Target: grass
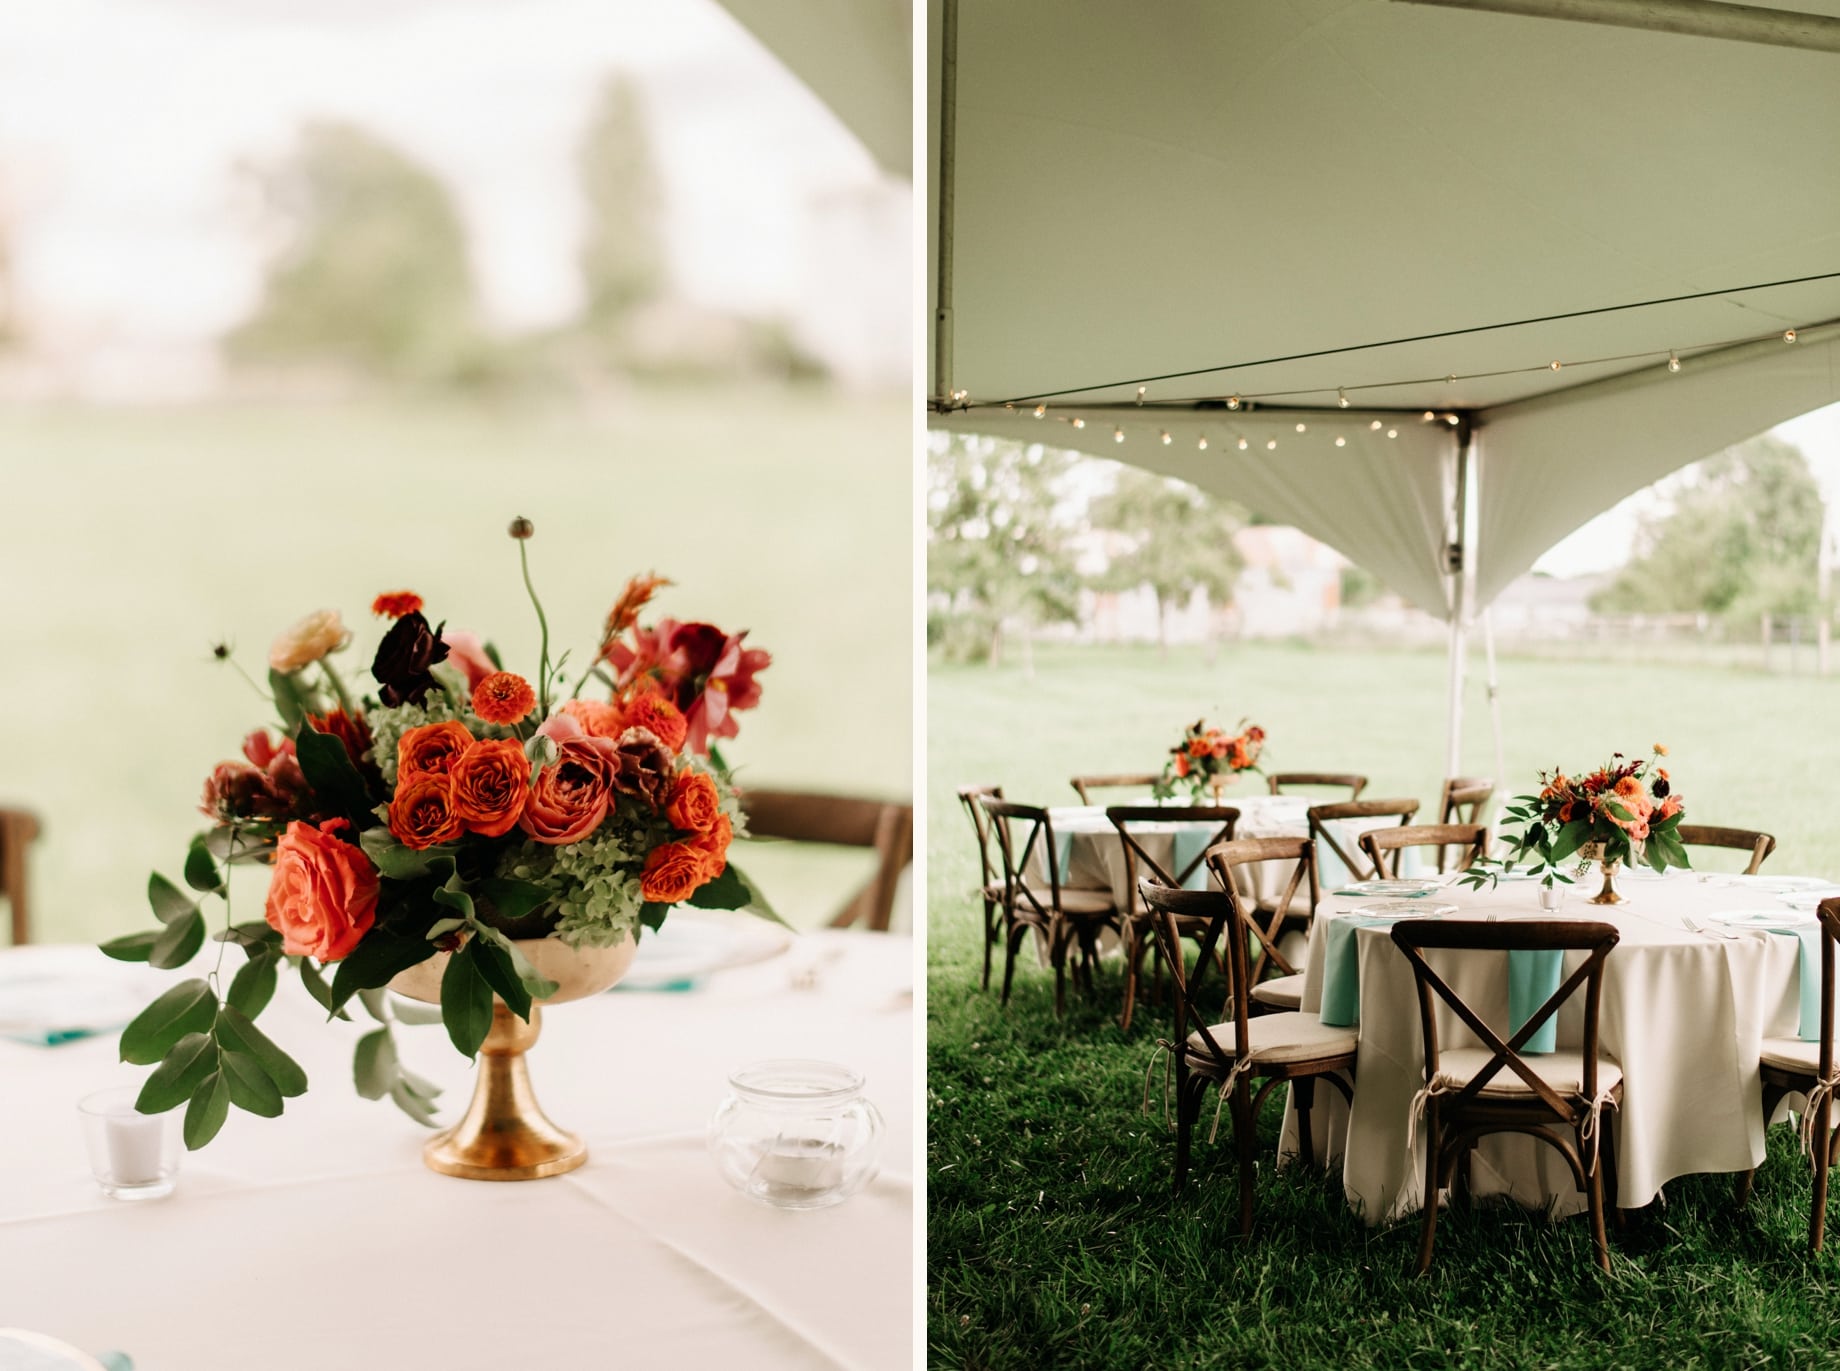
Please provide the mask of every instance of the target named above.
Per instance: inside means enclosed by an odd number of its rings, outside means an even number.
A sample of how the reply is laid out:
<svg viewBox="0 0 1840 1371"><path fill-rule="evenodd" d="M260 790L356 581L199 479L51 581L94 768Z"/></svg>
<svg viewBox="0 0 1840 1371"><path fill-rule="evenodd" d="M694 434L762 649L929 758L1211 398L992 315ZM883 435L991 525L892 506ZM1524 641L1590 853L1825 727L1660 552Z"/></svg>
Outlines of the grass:
<svg viewBox="0 0 1840 1371"><path fill-rule="evenodd" d="M8 507L0 558L0 801L36 809L46 830L33 864L38 939L80 941L145 927L148 869L175 870L202 818L193 810L205 776L268 713L264 702L209 652L223 638L259 677L274 633L316 607L339 607L359 641L342 661L348 681L363 676L378 632L367 608L377 591L411 586L427 599L429 616L495 639L510 666L534 676L539 634L504 527L515 513L533 518L532 569L549 614L553 650L591 651L600 621L628 575L655 568L678 582L659 598L658 613L746 628L776 659L729 755L746 780L905 797L911 773L911 423L906 396L697 389L680 394L637 392L603 414L556 406L483 407L456 402L216 405L165 409L16 407L0 437L0 483ZM757 873L794 922L820 920L850 881L829 862L789 865L767 860L794 888ZM257 872L244 909L261 900Z"/></svg>
<svg viewBox="0 0 1840 1371"><path fill-rule="evenodd" d="M1612 1240L1614 1272L1594 1271L1587 1227L1493 1205L1441 1219L1432 1275L1412 1278L1417 1222L1367 1229L1347 1211L1338 1173L1273 1172L1279 1109L1263 1118L1254 1240L1240 1242L1230 1143L1197 1144L1197 1165L1182 1199L1168 1198L1173 1143L1157 1118L1139 1114L1144 1072L1168 1012L1153 1005L1124 1036L1116 1025L1119 973L1105 967L1096 1004L1072 996L1065 1021L1054 1020L1051 976L1027 961L1007 1011L977 985L980 957L974 844L952 793L958 783L995 780L1016 800L1071 804L1070 774L1144 768L1189 719L1252 717L1270 730L1269 760L1278 769L1355 768L1374 778L1368 794L1434 797L1441 770L1443 662L1436 655L1251 646L1158 658L1153 650L1064 649L1040 653L1035 681L1014 671L934 666L929 679L928 1314L930 1361L945 1367L1795 1367L1840 1364L1830 1320L1840 1254L1805 1255L1810 1180L1789 1130L1777 1129L1751 1205L1736 1211L1727 1176L1683 1178ZM1838 684L1709 668L1648 673L1576 662L1507 660L1500 666L1509 776L1670 741L1672 772L1696 818L1771 828L1781 841L1772 869L1840 876L1840 842L1805 788L1834 765L1840 742L1816 724ZM1468 768L1491 772L1486 717L1466 734Z"/></svg>

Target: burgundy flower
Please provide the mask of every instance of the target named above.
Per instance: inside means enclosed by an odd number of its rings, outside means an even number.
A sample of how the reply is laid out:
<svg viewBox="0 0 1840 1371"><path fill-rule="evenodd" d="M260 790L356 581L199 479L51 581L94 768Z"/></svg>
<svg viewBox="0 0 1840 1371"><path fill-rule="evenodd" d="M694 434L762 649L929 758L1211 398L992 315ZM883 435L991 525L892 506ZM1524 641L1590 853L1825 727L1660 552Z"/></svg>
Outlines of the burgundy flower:
<svg viewBox="0 0 1840 1371"><path fill-rule="evenodd" d="M447 658L450 647L440 639L440 629L432 629L421 612L412 612L397 619L380 643L370 671L380 686L380 698L385 705L396 706L406 703L420 703L427 693L437 687L429 668Z"/></svg>
<svg viewBox="0 0 1840 1371"><path fill-rule="evenodd" d="M706 754L710 737L735 737L739 729L732 712L757 706L761 691L755 677L772 663L768 651L744 648L745 632L731 635L713 625L664 619L651 629L633 629L634 644L611 642L604 655L619 674L618 685L622 694L646 681L654 682L683 712L688 724L687 747Z"/></svg>
<svg viewBox="0 0 1840 1371"><path fill-rule="evenodd" d="M669 801L675 785L675 765L672 755L651 731L641 728L630 728L620 737L614 759L613 786L621 793L638 797L655 810L662 809Z"/></svg>

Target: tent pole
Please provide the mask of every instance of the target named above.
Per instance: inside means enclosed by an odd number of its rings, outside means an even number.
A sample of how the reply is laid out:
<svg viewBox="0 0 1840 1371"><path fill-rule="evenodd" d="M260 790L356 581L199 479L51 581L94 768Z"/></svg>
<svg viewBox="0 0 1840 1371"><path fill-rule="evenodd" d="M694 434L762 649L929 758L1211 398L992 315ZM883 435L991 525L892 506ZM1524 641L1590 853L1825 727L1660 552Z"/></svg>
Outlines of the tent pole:
<svg viewBox="0 0 1840 1371"><path fill-rule="evenodd" d="M1701 37L1840 53L1840 17L1712 0L1406 0L1413 3L1632 28Z"/></svg>
<svg viewBox="0 0 1840 1371"><path fill-rule="evenodd" d="M1487 696L1490 710L1495 764L1494 777L1498 786L1505 784L1506 778L1494 635L1492 625L1492 609L1485 609L1481 617L1484 638L1487 674Z"/></svg>
<svg viewBox="0 0 1840 1371"><path fill-rule="evenodd" d="M940 65L939 142L939 165L936 186L938 221L936 235L936 298L934 339L934 377L936 406L950 407L953 397L953 291L955 196L958 0L944 0L942 11L942 41Z"/></svg>
<svg viewBox="0 0 1840 1371"><path fill-rule="evenodd" d="M1453 508L1452 535L1445 552L1446 570L1452 577L1448 650L1447 740L1445 774L1446 779L1460 775L1467 639L1468 486L1472 427L1465 415L1454 432L1455 486Z"/></svg>

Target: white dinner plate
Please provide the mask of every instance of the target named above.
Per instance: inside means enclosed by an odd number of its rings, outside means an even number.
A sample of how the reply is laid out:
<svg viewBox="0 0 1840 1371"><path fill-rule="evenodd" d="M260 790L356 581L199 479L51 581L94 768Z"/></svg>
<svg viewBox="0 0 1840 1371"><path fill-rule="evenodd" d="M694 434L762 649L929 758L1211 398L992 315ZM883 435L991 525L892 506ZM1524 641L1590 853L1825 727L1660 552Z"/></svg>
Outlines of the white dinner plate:
<svg viewBox="0 0 1840 1371"><path fill-rule="evenodd" d="M1765 928L1797 926L1816 923L1814 915L1779 906L1774 908L1762 908L1747 910L1727 911L1705 916L1705 921L1733 927L1761 927Z"/></svg>
<svg viewBox="0 0 1840 1371"><path fill-rule="evenodd" d="M1782 894L1795 893L1833 886L1833 881L1817 877L1734 873L1707 875L1706 884Z"/></svg>
<svg viewBox="0 0 1840 1371"><path fill-rule="evenodd" d="M782 953L792 944L792 930L743 912L682 907L671 911L661 930L645 932L631 967L620 984L630 989L655 989L695 980L718 971L761 961Z"/></svg>
<svg viewBox="0 0 1840 1371"><path fill-rule="evenodd" d="M1383 900L1362 907L1358 912L1362 915L1376 915L1394 918L1409 918L1436 917L1457 912L1458 907L1450 904L1425 904L1415 900Z"/></svg>
<svg viewBox="0 0 1840 1371"><path fill-rule="evenodd" d="M1367 897L1401 897L1422 896L1438 887L1438 882L1420 879L1375 879L1356 882L1339 888L1336 893Z"/></svg>
<svg viewBox="0 0 1840 1371"><path fill-rule="evenodd" d="M113 961L94 948L52 946L15 949L0 961L0 1036L44 1046L120 1030L144 1009L151 999L144 967Z"/></svg>

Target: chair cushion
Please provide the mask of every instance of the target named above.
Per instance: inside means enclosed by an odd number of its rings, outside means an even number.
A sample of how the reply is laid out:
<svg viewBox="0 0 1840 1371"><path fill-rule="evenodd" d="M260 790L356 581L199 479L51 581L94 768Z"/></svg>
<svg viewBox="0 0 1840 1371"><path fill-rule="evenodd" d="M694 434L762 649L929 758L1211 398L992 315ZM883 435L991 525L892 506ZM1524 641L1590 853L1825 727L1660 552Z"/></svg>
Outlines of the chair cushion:
<svg viewBox="0 0 1840 1371"><path fill-rule="evenodd" d="M1300 1006L1303 988L1304 976L1297 974L1267 979L1254 987L1249 994L1254 1001L1288 1010L1296 1010Z"/></svg>
<svg viewBox="0 0 1840 1371"><path fill-rule="evenodd" d="M994 901L1000 901L1006 897L1006 885L1001 881L995 881L982 886L980 893L983 899Z"/></svg>
<svg viewBox="0 0 1840 1371"><path fill-rule="evenodd" d="M1351 1055L1356 1051L1357 1037L1354 1030L1323 1025L1317 1014L1286 1012L1252 1017L1248 1022L1253 1061L1268 1064L1285 1064L1341 1054ZM1235 1023L1213 1025L1208 1032L1224 1052L1236 1058L1239 1054ZM1210 1064L1216 1061L1198 1029L1187 1038L1190 1064Z"/></svg>
<svg viewBox="0 0 1840 1371"><path fill-rule="evenodd" d="M1805 1041L1795 1038L1765 1038L1762 1043L1761 1060L1763 1065L1806 1075L1812 1079L1818 1078L1819 1067L1818 1056L1820 1045L1818 1041ZM1835 1056L1840 1060L1840 1049Z"/></svg>
<svg viewBox="0 0 1840 1371"><path fill-rule="evenodd" d="M1100 915L1112 913L1116 907L1112 893L1109 889L1093 889L1062 886L1060 893L1060 907L1063 913L1070 915ZM1051 905L1051 892L1048 888L1031 885L1032 889L1045 907Z"/></svg>
<svg viewBox="0 0 1840 1371"><path fill-rule="evenodd" d="M1522 1054L1530 1068L1560 1095L1577 1094L1582 1090L1583 1064L1582 1053L1574 1048L1549 1054ZM1444 1048L1439 1055L1439 1080L1447 1086L1461 1088L1478 1074L1493 1056L1487 1048ZM1481 1090L1480 1098L1534 1098L1534 1092L1520 1076L1504 1064ZM1619 1085L1622 1080L1620 1066L1600 1052L1597 1067L1598 1091L1607 1091Z"/></svg>

